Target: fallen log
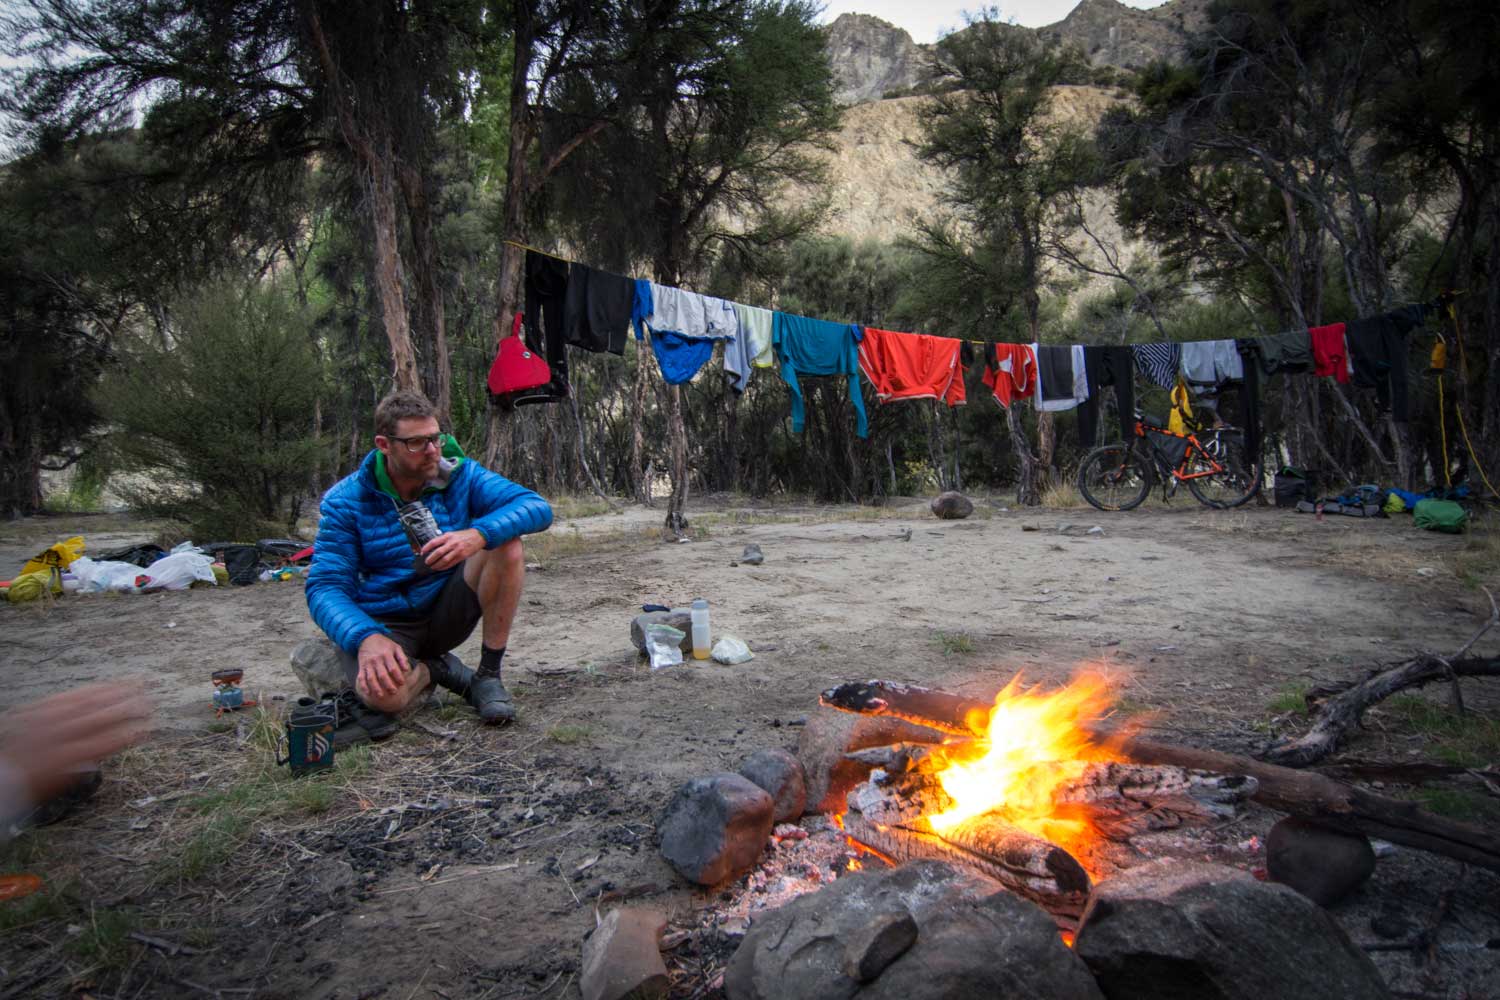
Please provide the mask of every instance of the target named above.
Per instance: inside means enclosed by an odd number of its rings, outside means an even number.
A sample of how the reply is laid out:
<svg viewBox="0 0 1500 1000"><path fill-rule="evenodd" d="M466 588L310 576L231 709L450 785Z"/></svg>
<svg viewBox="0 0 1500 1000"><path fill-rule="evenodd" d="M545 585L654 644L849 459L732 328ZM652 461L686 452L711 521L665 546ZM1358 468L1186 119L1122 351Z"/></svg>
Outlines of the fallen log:
<svg viewBox="0 0 1500 1000"><path fill-rule="evenodd" d="M1378 795L1317 773L1300 771L1238 755L1159 743L1128 735L1115 728L1099 725L1092 727L1096 743L1107 744L1118 756L1135 763L1176 765L1195 770L1254 777L1258 784L1250 799L1278 811L1311 819L1334 828L1376 837L1500 872L1500 835L1483 827L1431 814L1410 801ZM984 703L954 695L908 685L872 681L842 686L823 693L822 703L839 710L861 712L851 705L869 705L869 714L888 714L944 732L974 734L985 725L973 716L974 706ZM945 711L953 713L939 718L926 713Z"/></svg>
<svg viewBox="0 0 1500 1000"><path fill-rule="evenodd" d="M852 810L844 815L844 833L852 840L897 863L920 859L943 860L981 873L1007 889L1039 903L1063 929L1075 929L1091 888L1089 877L1077 860L1060 847L987 815L975 818L960 827L974 826L959 833L963 841L954 841L931 833L899 826L880 826L867 820L862 814Z"/></svg>
<svg viewBox="0 0 1500 1000"><path fill-rule="evenodd" d="M1259 783L1252 800L1275 810L1317 821L1324 825L1443 855L1500 872L1500 835L1480 826L1439 816L1421 809L1416 802L1379 795L1315 772L1296 770L1234 754L1164 744L1129 736L1120 739L1118 733L1100 732L1119 741L1113 745L1121 755L1140 763L1177 765L1194 769L1252 776Z"/></svg>
<svg viewBox="0 0 1500 1000"><path fill-rule="evenodd" d="M1434 656L1420 656L1392 668L1372 672L1363 680L1341 688L1325 688L1316 693L1326 697L1315 705L1315 722L1307 733L1272 747L1262 756L1270 763L1291 767L1304 767L1319 761L1335 751L1361 723L1365 710L1402 690L1466 676L1500 676L1500 658L1482 658L1450 660Z"/></svg>

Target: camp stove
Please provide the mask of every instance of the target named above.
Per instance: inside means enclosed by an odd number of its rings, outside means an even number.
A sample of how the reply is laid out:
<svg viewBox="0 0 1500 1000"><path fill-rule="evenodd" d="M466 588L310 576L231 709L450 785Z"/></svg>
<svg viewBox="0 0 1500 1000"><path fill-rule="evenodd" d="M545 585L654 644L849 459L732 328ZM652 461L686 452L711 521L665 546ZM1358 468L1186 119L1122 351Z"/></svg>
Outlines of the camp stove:
<svg viewBox="0 0 1500 1000"><path fill-rule="evenodd" d="M245 698L241 683L243 676L243 669L219 669L212 673L211 680L214 687L213 702L216 709L216 716L232 711L255 706L256 702Z"/></svg>

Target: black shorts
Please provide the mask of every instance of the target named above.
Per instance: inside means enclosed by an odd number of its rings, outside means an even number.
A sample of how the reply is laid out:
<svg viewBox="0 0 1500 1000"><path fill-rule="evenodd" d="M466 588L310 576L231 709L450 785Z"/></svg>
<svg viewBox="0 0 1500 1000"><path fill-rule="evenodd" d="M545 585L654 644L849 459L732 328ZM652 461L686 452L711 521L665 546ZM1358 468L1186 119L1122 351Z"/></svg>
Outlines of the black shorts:
<svg viewBox="0 0 1500 1000"><path fill-rule="evenodd" d="M421 618L388 616L375 619L390 630L390 637L413 659L435 659L459 646L469 638L482 618L482 610L477 596L466 582L461 566L456 568L431 608ZM353 688L358 674L358 657L340 650L347 682Z"/></svg>

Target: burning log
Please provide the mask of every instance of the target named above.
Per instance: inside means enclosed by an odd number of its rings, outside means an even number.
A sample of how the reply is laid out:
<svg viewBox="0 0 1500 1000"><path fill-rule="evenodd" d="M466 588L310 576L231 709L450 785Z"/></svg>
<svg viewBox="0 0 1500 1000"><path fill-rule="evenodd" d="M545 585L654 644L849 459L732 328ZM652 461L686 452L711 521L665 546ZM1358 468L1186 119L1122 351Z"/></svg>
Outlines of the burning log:
<svg viewBox="0 0 1500 1000"><path fill-rule="evenodd" d="M1256 792L1257 781L1240 775L1220 775L1173 766L1152 766L1106 762L1075 764L1078 774L1060 779L1051 796L1061 818L1084 821L1107 840L1123 841L1142 833L1221 821L1236 816L1238 805ZM925 771L888 773L876 771L870 780L855 787L848 795L848 806L879 825L905 825L921 818L946 812L955 804L936 775ZM1071 766L1058 764L1034 766L1030 772ZM1022 781L1029 781L1035 774L1022 773ZM868 755L870 751L853 752Z"/></svg>
<svg viewBox="0 0 1500 1000"><path fill-rule="evenodd" d="M1447 856L1500 872L1500 836L1477 825L1444 818L1421 809L1413 802L1377 795L1324 776L1269 764L1239 755L1164 744L1124 735L1102 726L1093 731L1100 742L1108 742L1116 755L1140 764L1174 765L1195 770L1252 777L1258 783L1249 798L1272 809L1315 820L1328 826ZM890 715L947 733L978 735L985 727L974 713L975 700L909 685L871 681L832 688L822 694L822 704L844 711Z"/></svg>
<svg viewBox="0 0 1500 1000"><path fill-rule="evenodd" d="M939 859L979 872L1006 888L1039 903L1066 929L1075 929L1092 885L1084 868L1065 850L1009 824L1002 818L983 813L941 836L928 831L873 823L853 809L844 815L844 831L851 839L898 863L918 859Z"/></svg>

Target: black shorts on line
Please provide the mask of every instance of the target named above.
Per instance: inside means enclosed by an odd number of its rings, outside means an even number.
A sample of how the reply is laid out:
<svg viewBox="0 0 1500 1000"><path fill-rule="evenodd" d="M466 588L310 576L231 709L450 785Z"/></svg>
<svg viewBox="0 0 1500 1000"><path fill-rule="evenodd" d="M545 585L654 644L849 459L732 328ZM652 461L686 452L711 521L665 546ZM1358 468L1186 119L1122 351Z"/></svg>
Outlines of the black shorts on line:
<svg viewBox="0 0 1500 1000"><path fill-rule="evenodd" d="M390 637L413 659L436 659L467 641L482 618L482 610L477 596L464 579L463 568L459 566L455 569L433 605L423 617L376 617L390 632ZM341 650L345 676L350 687L354 687L358 672L358 656Z"/></svg>

